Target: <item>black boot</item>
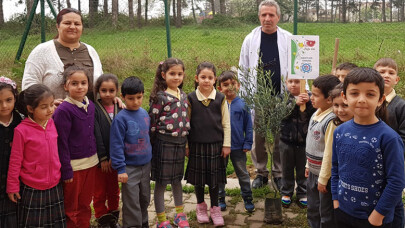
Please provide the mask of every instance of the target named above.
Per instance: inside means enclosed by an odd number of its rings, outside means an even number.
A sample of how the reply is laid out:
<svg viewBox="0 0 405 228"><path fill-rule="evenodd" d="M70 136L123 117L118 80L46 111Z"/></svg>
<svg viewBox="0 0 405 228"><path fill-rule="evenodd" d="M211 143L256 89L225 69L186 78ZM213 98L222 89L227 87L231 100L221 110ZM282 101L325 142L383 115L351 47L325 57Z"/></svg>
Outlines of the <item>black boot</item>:
<svg viewBox="0 0 405 228"><path fill-rule="evenodd" d="M121 228L118 222L119 218L120 211L118 210L114 210L116 211L112 211L110 214L114 217L113 218L110 222L110 226L108 227L113 228Z"/></svg>
<svg viewBox="0 0 405 228"><path fill-rule="evenodd" d="M108 213L103 215L97 219L98 227L101 228L109 228L110 226L111 220L115 219L115 218L112 214Z"/></svg>

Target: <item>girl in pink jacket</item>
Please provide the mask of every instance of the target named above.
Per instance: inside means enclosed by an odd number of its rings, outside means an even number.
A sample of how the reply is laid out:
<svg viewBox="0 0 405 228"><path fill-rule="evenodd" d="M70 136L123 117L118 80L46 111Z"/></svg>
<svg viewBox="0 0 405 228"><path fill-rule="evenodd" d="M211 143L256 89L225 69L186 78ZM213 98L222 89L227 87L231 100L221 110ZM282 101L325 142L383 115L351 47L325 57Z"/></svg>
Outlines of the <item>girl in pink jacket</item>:
<svg viewBox="0 0 405 228"><path fill-rule="evenodd" d="M41 84L36 84L21 92L18 99L17 109L27 117L14 129L14 138L11 152L7 182L7 192L10 200L18 204L18 227L41 227L45 226L56 227L66 227L66 222L63 199L63 190L60 181L61 174L60 169L61 165L59 159L57 141L58 135L53 121L51 117L54 111L54 97L51 91L45 86Z"/></svg>

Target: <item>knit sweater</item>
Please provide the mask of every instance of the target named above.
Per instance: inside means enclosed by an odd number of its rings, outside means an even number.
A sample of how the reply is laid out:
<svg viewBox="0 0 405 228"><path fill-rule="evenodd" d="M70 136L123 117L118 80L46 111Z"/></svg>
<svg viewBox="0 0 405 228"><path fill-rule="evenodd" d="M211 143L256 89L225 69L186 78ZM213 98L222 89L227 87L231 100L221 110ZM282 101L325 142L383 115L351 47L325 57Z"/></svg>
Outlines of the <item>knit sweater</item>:
<svg viewBox="0 0 405 228"><path fill-rule="evenodd" d="M321 168L323 156L325 148L325 140L329 140L325 136L329 123L335 116L332 111L332 107L320 113L320 108L313 114L310 120L308 130L306 141L306 146L307 166L310 172L318 176Z"/></svg>
<svg viewBox="0 0 405 228"><path fill-rule="evenodd" d="M94 123L95 107L93 102L89 101L87 112L82 108L80 108L73 104L65 101L59 105L53 116L58 133L58 146L60 159L62 166L61 170L62 172L62 180L67 180L73 178L73 169L71 165L71 160L75 160L79 159L88 158L96 154L96 143L94 133Z"/></svg>
<svg viewBox="0 0 405 228"><path fill-rule="evenodd" d="M245 149L247 150L251 150L253 142L253 136L252 119L250 114L250 110L248 108L245 104L244 100L237 96L236 98L232 100L230 104L228 104L230 108L229 108L231 124L231 150L241 150Z"/></svg>
<svg viewBox="0 0 405 228"><path fill-rule="evenodd" d="M141 166L150 162L152 155L152 151L149 134L150 122L150 118L147 112L142 108L135 110L129 110L125 109L119 112L114 119L111 127L110 142L110 154L113 168L118 171L119 174L125 173L125 168L127 165L134 166Z"/></svg>
<svg viewBox="0 0 405 228"><path fill-rule="evenodd" d="M110 130L112 122L111 118L110 117L104 107L100 102L100 100L98 100L95 104L95 133L97 148L97 152L99 160L99 162L105 161L110 159ZM114 104L114 117L116 116L119 111L121 111L117 104Z"/></svg>
<svg viewBox="0 0 405 228"><path fill-rule="evenodd" d="M187 112L188 106L187 95L182 90L180 94L180 99L164 91L159 91L157 94L157 102L151 104L150 108L149 115L151 119L151 133L155 133L157 132L164 135L176 137L185 137L188 133L189 128L190 130L190 122L189 117Z"/></svg>
<svg viewBox="0 0 405 228"><path fill-rule="evenodd" d="M367 219L370 214L374 209L381 214L385 216L383 223L390 223L393 219L395 207L401 199L402 195L402 191L405 186L404 161L403 151L404 146L399 135L386 124L382 121L369 125L360 125L351 120L337 127L334 133L331 184L332 200L339 200L339 208L346 213L354 217L361 219Z"/></svg>
<svg viewBox="0 0 405 228"><path fill-rule="evenodd" d="M59 183L61 176L60 170L61 166L59 159L57 141L58 135L53 120L49 119L45 128L34 122L30 118L26 118L15 128L14 137L10 160L7 182L7 193L15 193L20 191L20 180L26 185L39 190L44 190L49 189L55 186Z"/></svg>
<svg viewBox="0 0 405 228"><path fill-rule="evenodd" d="M64 89L62 83L62 74L64 70L64 66L58 54L53 40L50 40L35 47L29 56L26 62L22 82L22 91L34 84L43 84L49 87L54 94L56 98L65 98L67 94ZM101 62L97 53L93 47L89 45L85 44L87 47L90 56L93 62L94 68L93 82L95 82L99 76L103 73L102 68Z"/></svg>

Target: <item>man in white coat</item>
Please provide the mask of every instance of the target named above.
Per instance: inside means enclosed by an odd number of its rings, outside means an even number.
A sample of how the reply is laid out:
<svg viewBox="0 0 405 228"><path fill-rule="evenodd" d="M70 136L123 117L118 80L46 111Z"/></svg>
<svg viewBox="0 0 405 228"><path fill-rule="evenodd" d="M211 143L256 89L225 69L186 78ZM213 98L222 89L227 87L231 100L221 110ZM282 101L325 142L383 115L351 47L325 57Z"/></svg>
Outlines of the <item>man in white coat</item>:
<svg viewBox="0 0 405 228"><path fill-rule="evenodd" d="M261 25L253 30L246 37L243 42L240 55L239 66L242 70L239 74L239 80L245 81L244 76L241 72L249 69L255 77L255 68L262 67L266 71L270 71L272 75L271 80L267 83L272 83L277 93L281 93L284 89L281 81L285 81L287 76L287 41L291 33L278 27L277 25L280 19L281 14L279 5L273 0L265 0L260 3L258 15ZM257 175L252 184L253 189L261 187L268 182L268 178L269 170L267 169L268 155L265 149L265 139L256 133L254 137L254 142L252 150L252 159L257 171ZM273 157L274 162L272 167L273 179L279 189L281 184L281 170L280 154L278 148L278 137L276 137L275 144L275 149ZM254 89L257 82L254 77L250 77L251 82L248 84ZM259 66L259 57L260 55L262 64ZM241 93L246 90L241 87Z"/></svg>

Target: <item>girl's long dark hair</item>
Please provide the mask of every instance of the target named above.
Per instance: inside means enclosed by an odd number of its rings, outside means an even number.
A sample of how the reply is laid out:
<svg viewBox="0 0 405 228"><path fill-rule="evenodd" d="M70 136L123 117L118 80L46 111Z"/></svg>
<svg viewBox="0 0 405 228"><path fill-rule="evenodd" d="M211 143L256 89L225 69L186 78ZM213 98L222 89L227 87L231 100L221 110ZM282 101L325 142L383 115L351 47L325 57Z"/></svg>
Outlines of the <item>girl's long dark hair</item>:
<svg viewBox="0 0 405 228"><path fill-rule="evenodd" d="M152 103L156 103L157 101L157 94L159 91L163 91L167 89L167 85L165 80L162 76L162 73L166 73L170 68L177 65L181 65L184 73L185 69L183 62L179 59L175 58L169 58L162 62L160 63L156 71L152 92L151 91L149 102ZM181 89L183 85L183 81L179 86L180 90Z"/></svg>
<svg viewBox="0 0 405 228"><path fill-rule="evenodd" d="M384 81L381 75L375 69L367 68L356 68L352 70L348 73L348 74L344 80L343 85L343 91L344 95L346 95L346 91L349 84L356 84L354 85L364 82L373 83L377 84L376 85L379 89L380 94L379 99L383 98L384 92ZM376 116L385 122L389 121L388 120L388 115L386 105L386 101L384 100L381 106L377 107L376 111L375 112Z"/></svg>
<svg viewBox="0 0 405 228"><path fill-rule="evenodd" d="M35 84L24 90L19 94L18 101L16 104L16 108L19 112L25 116L30 116L31 118L33 117L31 113L29 113L27 109L27 105L31 106L34 110L37 107L42 99L50 96L54 96L52 91L46 86L42 84Z"/></svg>

